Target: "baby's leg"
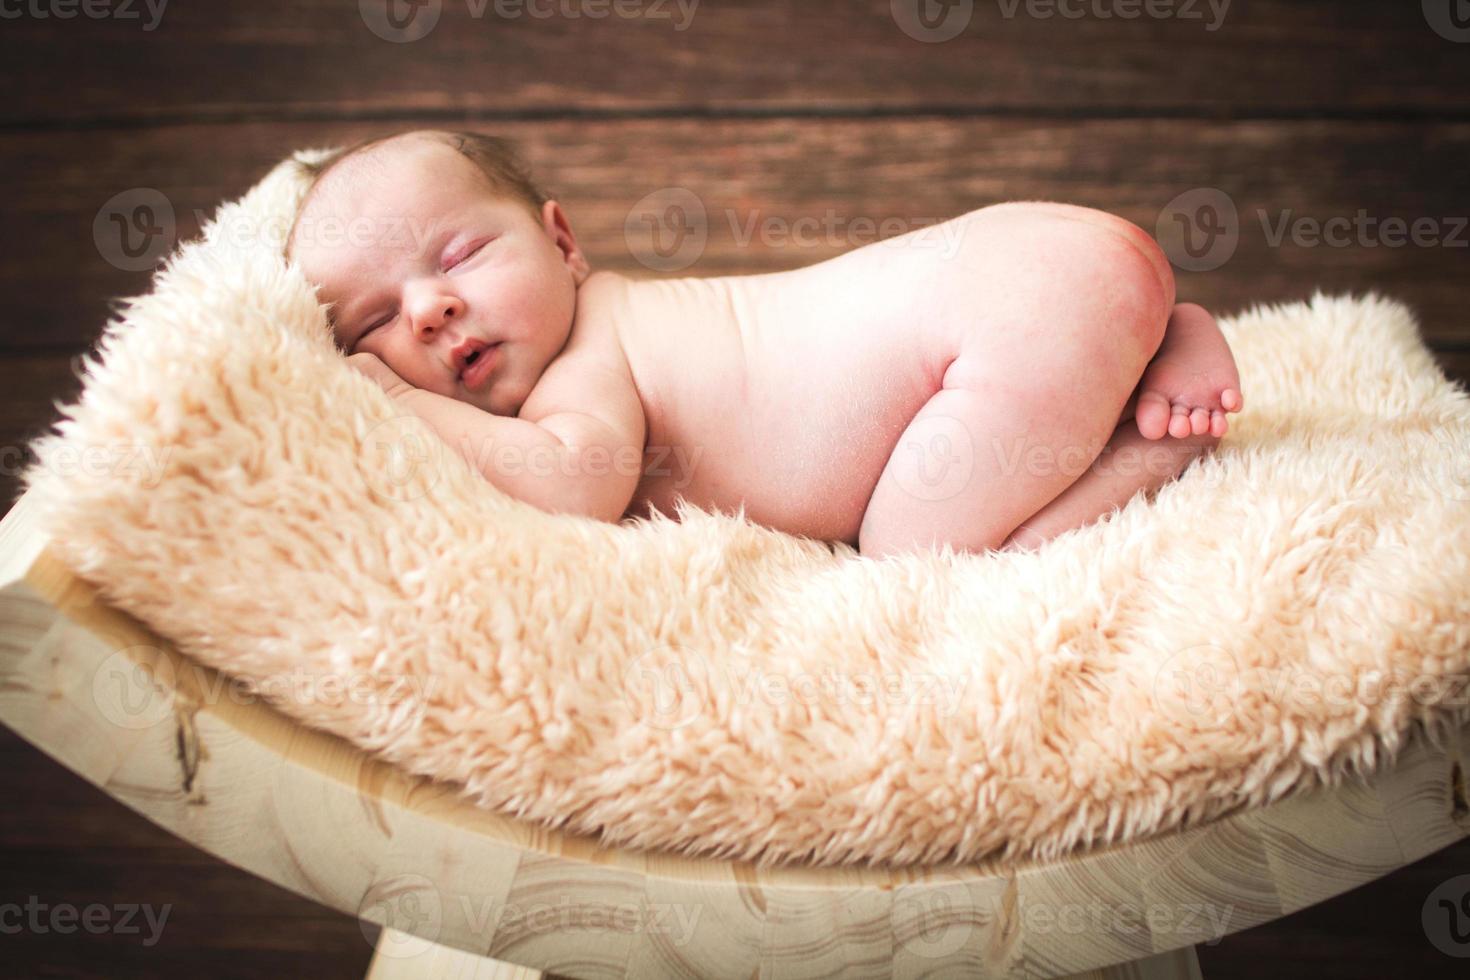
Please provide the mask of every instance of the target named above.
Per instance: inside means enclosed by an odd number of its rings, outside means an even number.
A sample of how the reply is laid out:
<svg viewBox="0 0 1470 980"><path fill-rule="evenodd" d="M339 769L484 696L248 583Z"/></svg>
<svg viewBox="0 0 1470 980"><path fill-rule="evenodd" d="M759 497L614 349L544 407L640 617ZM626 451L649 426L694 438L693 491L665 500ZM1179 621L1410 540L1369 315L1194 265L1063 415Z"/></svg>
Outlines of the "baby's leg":
<svg viewBox="0 0 1470 980"><path fill-rule="evenodd" d="M1101 454L1078 480L1013 531L1000 550L1007 551L1034 549L1059 534L1090 524L1116 508L1121 508L1139 491L1157 488L1176 476L1193 460L1219 443L1220 438L1208 432L1198 435L1152 441L1141 434L1130 413L1121 422Z"/></svg>
<svg viewBox="0 0 1470 980"><path fill-rule="evenodd" d="M967 270L983 311L944 376L943 384L901 435L872 494L859 533L859 552L874 557L947 543L956 550L979 551L999 548L1016 528L1083 476L1111 437L1124 406L1162 340L1174 296L1173 279L1163 253L1136 225L1082 208L1036 210L1020 204L975 212L985 222L966 230L977 239Z"/></svg>
<svg viewBox="0 0 1470 980"><path fill-rule="evenodd" d="M1090 524L1113 509L1122 507L1140 490L1152 490L1178 475L1192 459L1216 446L1228 428L1227 413L1241 410L1243 402L1233 357L1213 317L1193 303L1175 306L1159 349L1124 408L1112 440L1085 474L1014 531L1001 550L1029 550L1068 530Z"/></svg>

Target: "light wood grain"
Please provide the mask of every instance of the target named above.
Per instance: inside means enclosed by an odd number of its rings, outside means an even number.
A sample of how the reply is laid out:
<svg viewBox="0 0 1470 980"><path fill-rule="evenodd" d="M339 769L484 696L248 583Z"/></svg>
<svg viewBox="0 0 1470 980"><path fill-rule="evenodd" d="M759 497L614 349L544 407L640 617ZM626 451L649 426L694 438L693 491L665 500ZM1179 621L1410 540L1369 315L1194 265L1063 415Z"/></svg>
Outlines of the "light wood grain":
<svg viewBox="0 0 1470 980"><path fill-rule="evenodd" d="M0 718L21 736L130 807L201 848L315 901L448 948L531 968L588 977L741 976L804 977L844 970L867 975L1063 976L1139 960L1135 970L1180 969L1181 957L1149 959L1264 922L1399 868L1470 833L1463 778L1470 726L1439 746L1413 738L1392 767L1367 781L1311 792L1190 829L1055 861L906 870L779 868L601 848L593 841L528 825L473 807L448 786L408 776L333 737L301 727L193 662L108 604L57 561L28 525L29 497L0 522L6 584L0 591Z"/></svg>
<svg viewBox="0 0 1470 980"><path fill-rule="evenodd" d="M542 972L434 944L425 943L408 934L384 929L365 980L429 980L433 978L454 978L458 980L541 980ZM1194 947L1185 947L1137 960L1075 974L1064 980L1203 980ZM630 969L627 975L636 977L648 975ZM692 977L702 975L689 972L676 975Z"/></svg>
<svg viewBox="0 0 1470 980"><path fill-rule="evenodd" d="M452 978L456 980L542 980L542 971L494 960L436 944L430 944L397 930L385 929L379 941L365 980L428 980L432 978Z"/></svg>

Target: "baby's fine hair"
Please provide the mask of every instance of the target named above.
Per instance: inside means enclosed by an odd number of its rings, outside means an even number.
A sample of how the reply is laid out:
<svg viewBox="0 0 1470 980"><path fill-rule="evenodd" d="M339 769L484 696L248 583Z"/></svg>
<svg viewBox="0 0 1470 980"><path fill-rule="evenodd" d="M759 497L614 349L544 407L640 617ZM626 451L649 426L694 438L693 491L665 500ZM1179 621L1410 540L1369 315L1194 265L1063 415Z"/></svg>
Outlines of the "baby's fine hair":
<svg viewBox="0 0 1470 980"><path fill-rule="evenodd" d="M494 191L524 203L537 215L549 196L531 177L528 169L519 158L512 144L503 138L462 130L414 129L390 132L367 138L337 149L315 163L295 162L299 169L312 179L302 197L286 239L286 252L288 256L300 218L312 196L327 174L338 164L375 146L396 138L411 135L436 139L453 149L476 166Z"/></svg>

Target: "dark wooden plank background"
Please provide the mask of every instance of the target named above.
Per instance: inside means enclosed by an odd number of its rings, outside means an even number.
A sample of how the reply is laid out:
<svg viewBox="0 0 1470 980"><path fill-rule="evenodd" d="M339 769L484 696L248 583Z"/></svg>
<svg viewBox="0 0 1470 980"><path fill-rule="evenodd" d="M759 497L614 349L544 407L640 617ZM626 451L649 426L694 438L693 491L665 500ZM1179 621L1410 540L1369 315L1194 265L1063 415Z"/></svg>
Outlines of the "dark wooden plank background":
<svg viewBox="0 0 1470 980"><path fill-rule="evenodd" d="M1053 199L1105 208L1156 232L1181 194L1217 190L1237 211L1233 253L1206 271L1180 271L1180 294L1226 313L1323 291L1379 292L1410 303L1447 373L1470 384L1470 232L1456 223L1470 212L1470 30L1455 27L1450 4L1348 0L1233 0L1218 19L1207 3L1176 0L1173 17L1124 19L1128 0L1068 4L1083 17L1041 16L1053 3L949 0L930 9L967 18L941 43L904 13L906 0L634 2L640 17L600 16L583 0L430 0L414 26L440 14L424 37L395 41L375 0L168 3L158 21L142 1L102 18L46 0L0 10L0 166L6 179L0 245L0 493L13 500L30 441L78 391L77 358L96 340L114 299L147 291L150 261L198 232L198 217L244 192L287 152L412 125L480 128L517 139L542 182L562 200L595 265L644 276L648 242L623 231L650 195L679 186L696 196L705 212L703 252L681 275L760 272L812 263L869 240L871 226L916 227L1003 199ZM15 806L0 809L0 902L171 904L163 941L145 949L136 934L0 933L9 974L64 976L266 975L361 976L370 954L370 929L201 854L136 816L3 730L0 745ZM1206 976L1463 976L1463 965L1430 945L1419 922L1422 903L1437 883L1470 869L1470 845L1460 845L1344 897L1200 950ZM145 192L168 204L141 264L128 260L108 214L130 214ZM1272 234L1282 221L1358 218L1376 223L1340 246ZM1435 244L1392 244L1380 231L1390 217L1431 230ZM801 218L819 222L815 242L780 236Z"/></svg>

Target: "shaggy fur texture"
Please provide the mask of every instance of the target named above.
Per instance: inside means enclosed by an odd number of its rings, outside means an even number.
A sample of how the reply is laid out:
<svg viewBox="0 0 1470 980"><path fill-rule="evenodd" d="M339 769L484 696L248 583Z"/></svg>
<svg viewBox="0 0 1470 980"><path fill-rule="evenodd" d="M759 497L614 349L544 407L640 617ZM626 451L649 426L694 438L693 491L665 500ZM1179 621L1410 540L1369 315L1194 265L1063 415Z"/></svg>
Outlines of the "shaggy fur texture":
<svg viewBox="0 0 1470 980"><path fill-rule="evenodd" d="M1412 730L1460 722L1470 650L1470 400L1439 372L1405 308L1373 296L1254 310L1226 322L1248 402L1220 449L1150 498L1140 495L1108 520L1057 538L1037 553L978 556L934 552L878 561L702 509L618 526L542 512L502 495L342 361L311 287L278 253L304 180L289 159L170 259L149 295L127 301L84 366L83 395L34 446L40 461L24 475L62 558L106 596L197 659L251 684L298 721L335 733L409 771L459 783L479 805L618 845L777 862L901 864L1060 854L1080 844L1136 837L1266 801L1389 760Z"/></svg>

